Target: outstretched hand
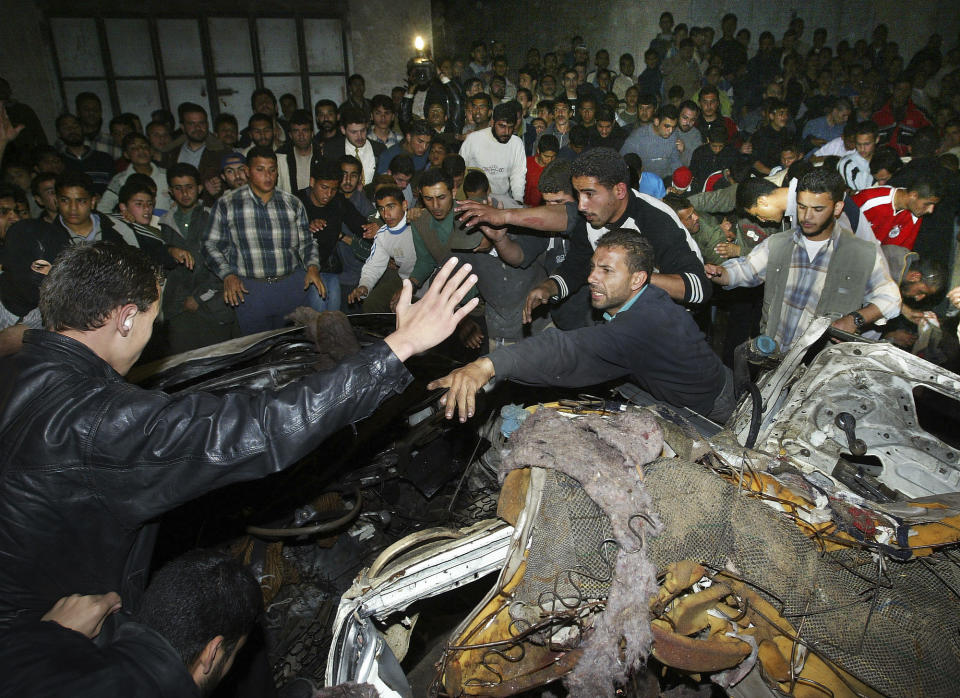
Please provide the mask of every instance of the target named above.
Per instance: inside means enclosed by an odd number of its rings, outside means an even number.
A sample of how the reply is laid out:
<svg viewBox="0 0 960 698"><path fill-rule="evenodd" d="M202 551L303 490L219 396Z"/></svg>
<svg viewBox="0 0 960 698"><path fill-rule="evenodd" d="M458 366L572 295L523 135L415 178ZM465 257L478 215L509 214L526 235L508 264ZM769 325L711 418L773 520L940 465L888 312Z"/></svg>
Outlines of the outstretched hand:
<svg viewBox="0 0 960 698"><path fill-rule="evenodd" d="M457 257L451 257L438 272L426 294L416 303L411 303L413 287L408 279L404 279L400 298L396 308L397 329L384 339L397 356L403 361L438 344L451 335L463 318L477 306L480 298L474 298L458 309L457 307L477 281L477 276L470 273L471 265L465 264L454 272L458 263Z"/></svg>
<svg viewBox="0 0 960 698"><path fill-rule="evenodd" d="M445 407L445 415L446 419L452 419L455 411L459 412L459 421L463 422L474 415L476 395L495 375L494 365L488 357L483 357L473 362L455 370L446 376L431 382L427 387L429 391L440 388L450 388L440 401Z"/></svg>

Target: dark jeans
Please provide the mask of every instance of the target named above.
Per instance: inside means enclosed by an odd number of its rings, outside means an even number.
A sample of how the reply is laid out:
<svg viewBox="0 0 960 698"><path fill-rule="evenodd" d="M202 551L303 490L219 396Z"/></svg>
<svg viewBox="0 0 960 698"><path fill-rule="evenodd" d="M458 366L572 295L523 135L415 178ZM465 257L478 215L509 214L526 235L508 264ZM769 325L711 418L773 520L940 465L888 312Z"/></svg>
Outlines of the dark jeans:
<svg viewBox="0 0 960 698"><path fill-rule="evenodd" d="M285 316L300 306L307 306L319 311L324 310L320 305L320 296L312 285L304 291L305 270L301 268L287 276L272 282L264 279L242 278L242 282L248 293L243 295L243 301L236 309L241 334L246 335L281 328L286 324Z"/></svg>

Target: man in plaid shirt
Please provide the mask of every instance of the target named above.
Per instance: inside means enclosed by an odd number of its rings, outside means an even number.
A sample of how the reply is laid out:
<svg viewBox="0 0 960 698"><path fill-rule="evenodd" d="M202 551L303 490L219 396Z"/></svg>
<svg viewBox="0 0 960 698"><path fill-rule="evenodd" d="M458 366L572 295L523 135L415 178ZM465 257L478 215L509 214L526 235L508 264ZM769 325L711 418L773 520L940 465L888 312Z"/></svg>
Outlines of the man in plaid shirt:
<svg viewBox="0 0 960 698"><path fill-rule="evenodd" d="M276 155L269 146L256 146L246 155L250 183L225 195L217 201L211 213L209 226L204 241L204 252L209 265L224 282L224 302L237 309L237 320L244 335L282 327L286 314L302 304L320 310L320 297L326 297L326 290L320 276L317 246L310 232L303 204L292 194L276 189L278 175Z"/></svg>
<svg viewBox="0 0 960 698"><path fill-rule="evenodd" d="M900 311L901 297L878 244L857 238L835 224L842 211L845 188L843 177L834 169L818 168L800 178L797 188L797 228L768 237L756 246L748 256L728 260L721 266L705 264L706 275L714 282L728 288L765 284L761 330L777 341L782 350L788 350L816 316L838 315L833 327L852 333L860 333L865 327L897 316Z"/></svg>

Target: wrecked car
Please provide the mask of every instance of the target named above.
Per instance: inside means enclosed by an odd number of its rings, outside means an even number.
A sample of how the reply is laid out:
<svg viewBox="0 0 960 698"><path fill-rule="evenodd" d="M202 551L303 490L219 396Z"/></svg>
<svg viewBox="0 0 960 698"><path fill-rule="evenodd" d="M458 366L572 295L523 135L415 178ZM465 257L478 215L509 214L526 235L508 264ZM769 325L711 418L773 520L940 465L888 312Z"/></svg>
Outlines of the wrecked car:
<svg viewBox="0 0 960 698"><path fill-rule="evenodd" d="M537 395L500 409L495 389L471 424L447 424L421 384L324 446L332 468L303 467L283 481L259 487L256 498L226 497L235 527L216 534L244 533L233 548L262 573L276 684L364 685L381 696L628 695L655 695L673 685L711 685L734 696L951 695L960 676L960 498L958 452L960 377L886 344L830 341L828 320L816 320L788 354L753 357L763 368L725 427L647 400L629 385L606 397ZM311 366L317 351L302 329L293 329L170 363L147 378L163 389L218 389L248 382L266 386ZM439 352L411 371L424 381L446 372L454 359ZM353 329L360 344L384 332L384 319L352 317Z"/></svg>

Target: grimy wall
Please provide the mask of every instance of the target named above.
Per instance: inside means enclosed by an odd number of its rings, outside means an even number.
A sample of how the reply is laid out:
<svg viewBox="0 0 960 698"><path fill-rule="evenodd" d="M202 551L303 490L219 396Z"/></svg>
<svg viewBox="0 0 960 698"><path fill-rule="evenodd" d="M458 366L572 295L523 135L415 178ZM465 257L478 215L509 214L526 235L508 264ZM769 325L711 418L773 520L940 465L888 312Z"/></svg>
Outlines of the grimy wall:
<svg viewBox="0 0 960 698"><path fill-rule="evenodd" d="M567 51L573 34L583 35L591 54L600 47L610 50L614 70L620 53L631 52L642 70L642 54L658 31L657 24L661 11L671 11L676 22L696 26L710 25L716 28L718 38L721 17L728 12L737 13L740 27L750 28L752 36L751 55L755 52L759 33L769 29L779 41L794 13L805 20L804 40L809 44L814 28L822 26L828 30L828 45L834 46L841 39L868 38L876 23L886 22L890 30L890 40L897 41L905 61L924 44L930 33L940 32L946 48L957 45L960 28L960 5L954 0L921 0L914 2L899 0L741 0L721 2L714 0L601 0L594 2L559 0L433 0L434 33L438 52L449 52L455 47L467 50L471 40L478 38L500 40L513 50L507 53L512 66L522 65L527 47L536 46L542 51L555 48Z"/></svg>

